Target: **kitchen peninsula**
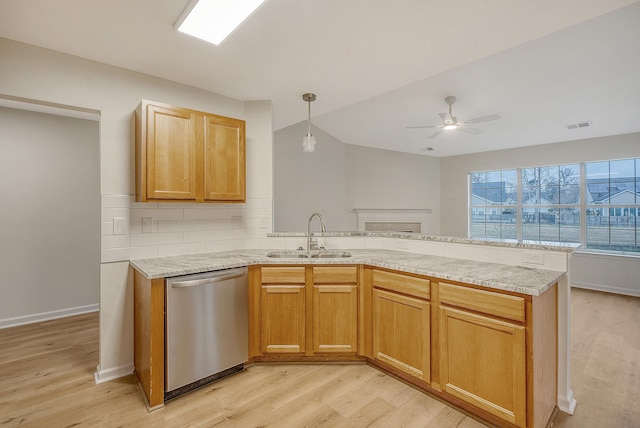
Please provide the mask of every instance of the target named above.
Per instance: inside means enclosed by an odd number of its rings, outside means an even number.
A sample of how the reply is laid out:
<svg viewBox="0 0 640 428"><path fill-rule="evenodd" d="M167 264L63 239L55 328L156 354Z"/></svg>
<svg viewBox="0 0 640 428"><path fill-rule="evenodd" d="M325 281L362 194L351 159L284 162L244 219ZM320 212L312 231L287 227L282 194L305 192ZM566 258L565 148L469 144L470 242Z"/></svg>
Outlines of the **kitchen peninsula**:
<svg viewBox="0 0 640 428"><path fill-rule="evenodd" d="M574 248L549 245L496 242L482 244L463 239L364 233L324 234L328 248L343 247L354 238L386 240L385 245L415 245L402 251L384 248L358 250L350 249L351 257L329 259L313 258L269 258L267 250L241 250L130 261L134 277L136 373L151 408L163 406L164 333L163 328L164 278L244 266L249 266L249 362L292 361L362 361L373 365L498 425L511 426L545 426L557 405L564 380L555 376L561 366L563 329L562 286L566 286L567 269L554 269L554 256L567 257ZM296 234L273 234L269 241L281 248L291 248L291 242L305 237ZM489 262L486 255L469 253L469 246L501 255L500 261L510 260L513 264ZM427 254L414 246L420 243L447 249L448 256ZM542 262L545 269L532 267ZM396 325L399 319L407 325Z"/></svg>

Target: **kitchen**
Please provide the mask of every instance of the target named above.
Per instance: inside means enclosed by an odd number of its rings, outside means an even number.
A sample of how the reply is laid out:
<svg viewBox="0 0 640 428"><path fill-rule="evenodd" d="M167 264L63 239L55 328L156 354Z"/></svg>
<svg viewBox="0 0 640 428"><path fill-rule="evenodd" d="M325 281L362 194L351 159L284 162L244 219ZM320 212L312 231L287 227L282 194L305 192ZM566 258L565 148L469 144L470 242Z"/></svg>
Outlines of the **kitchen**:
<svg viewBox="0 0 640 428"><path fill-rule="evenodd" d="M269 101L241 101L160 79L2 38L0 45L3 61L0 78L0 92L23 102L40 101L89 110L100 114L100 184L102 223L111 223L113 217L128 217L129 233L123 238L114 237L108 226L102 228L102 248L100 254L100 352L97 371L98 382L131 373L133 348L132 331L132 299L128 273L128 259L244 248L266 248L270 246L265 235L271 229L262 227L262 218L267 217L271 225L274 196L272 185L274 179L273 146L278 144L278 131L273 126L273 104ZM247 122L247 204L243 206L190 207L166 207L132 202L133 189L133 111L143 98L168 101L172 103L232 117L243 117ZM438 228L435 222L433 233L461 235L460 227L466 228L466 220L449 218L464 215L466 204L460 209L460 200L450 200L454 192L449 187L460 187L460 174L454 174L455 168L467 169L456 158L425 161L431 164L439 164L440 176L435 178L442 184L427 200L437 222L444 222ZM597 152L591 156L608 158L639 156L636 139L632 135L616 137L615 142L602 148L604 140L581 142ZM192 228L210 221L220 228L212 230L171 232L182 223ZM153 218L151 234L142 233L142 218ZM234 228L231 223L233 217L244 218L243 228ZM296 99L295 107L301 110L299 120L304 119L305 105ZM349 148L355 152L344 162L358 160L357 149ZM521 157L541 156L522 149ZM560 146L556 155L568 156ZM94 299L76 306L96 304ZM304 209L303 221L312 210Z"/></svg>

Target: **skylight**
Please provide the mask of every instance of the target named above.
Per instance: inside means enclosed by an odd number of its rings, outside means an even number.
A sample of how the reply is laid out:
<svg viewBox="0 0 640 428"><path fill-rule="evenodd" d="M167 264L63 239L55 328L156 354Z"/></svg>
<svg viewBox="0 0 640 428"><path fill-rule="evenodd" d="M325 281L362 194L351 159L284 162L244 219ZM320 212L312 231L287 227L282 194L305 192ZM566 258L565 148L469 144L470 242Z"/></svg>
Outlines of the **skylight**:
<svg viewBox="0 0 640 428"><path fill-rule="evenodd" d="M189 5L177 23L178 31L182 32L201 39L216 45L218 45L257 9L265 0L194 0Z"/></svg>

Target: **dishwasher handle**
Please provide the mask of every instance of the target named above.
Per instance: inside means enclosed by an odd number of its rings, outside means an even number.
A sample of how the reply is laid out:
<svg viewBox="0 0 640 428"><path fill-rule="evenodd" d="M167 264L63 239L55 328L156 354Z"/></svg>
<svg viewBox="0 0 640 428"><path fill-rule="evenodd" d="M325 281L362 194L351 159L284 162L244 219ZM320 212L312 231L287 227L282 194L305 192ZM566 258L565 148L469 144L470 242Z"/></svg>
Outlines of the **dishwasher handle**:
<svg viewBox="0 0 640 428"><path fill-rule="evenodd" d="M170 284L172 288L186 288L200 286L229 280L244 277L247 273L244 271L240 271L229 274L194 280L177 281Z"/></svg>

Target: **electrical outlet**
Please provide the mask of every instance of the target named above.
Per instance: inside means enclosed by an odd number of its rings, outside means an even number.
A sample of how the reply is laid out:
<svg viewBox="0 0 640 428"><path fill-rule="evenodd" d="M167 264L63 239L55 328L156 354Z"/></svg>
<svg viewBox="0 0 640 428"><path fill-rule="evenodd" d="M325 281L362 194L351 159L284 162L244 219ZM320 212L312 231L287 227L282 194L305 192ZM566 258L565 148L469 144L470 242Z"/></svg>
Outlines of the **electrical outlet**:
<svg viewBox="0 0 640 428"><path fill-rule="evenodd" d="M522 262L524 263L542 265L544 264L544 253L538 252L523 252L522 255Z"/></svg>
<svg viewBox="0 0 640 428"><path fill-rule="evenodd" d="M127 219L125 218L113 218L113 235L125 235L127 232Z"/></svg>
<svg viewBox="0 0 640 428"><path fill-rule="evenodd" d="M260 227L263 228L268 228L269 226L269 217L267 216L264 216L260 217Z"/></svg>
<svg viewBox="0 0 640 428"><path fill-rule="evenodd" d="M231 216L232 224L232 228L235 229L239 229L243 227L243 217L241 216L233 216L232 218Z"/></svg>
<svg viewBox="0 0 640 428"><path fill-rule="evenodd" d="M142 220L142 233L152 233L153 231L153 218L151 217L143 217Z"/></svg>

